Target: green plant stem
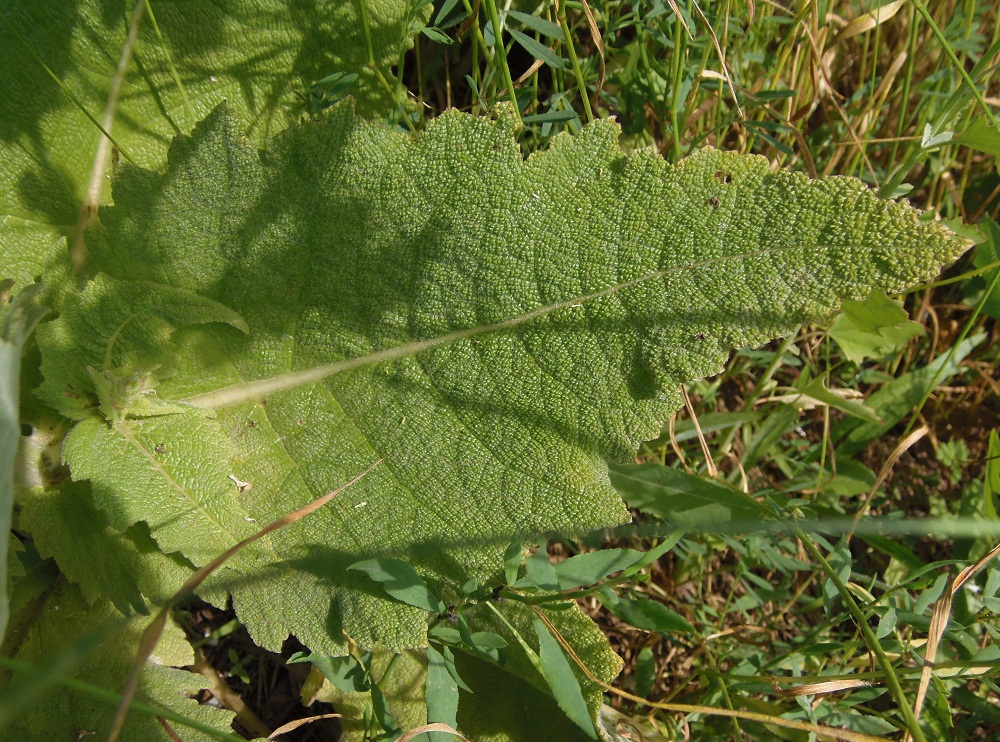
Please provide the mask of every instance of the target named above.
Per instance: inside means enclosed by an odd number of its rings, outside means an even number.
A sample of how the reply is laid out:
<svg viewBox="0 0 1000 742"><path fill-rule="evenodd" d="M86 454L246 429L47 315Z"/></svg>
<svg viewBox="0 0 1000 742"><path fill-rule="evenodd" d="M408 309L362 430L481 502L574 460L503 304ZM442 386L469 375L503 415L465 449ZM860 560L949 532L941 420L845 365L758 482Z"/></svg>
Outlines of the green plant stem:
<svg viewBox="0 0 1000 742"><path fill-rule="evenodd" d="M928 24L946 54L972 93L991 126L995 126L997 122L996 118L984 99L981 92L967 72L941 31L925 7L923 0L914 0L914 6L916 10Z"/></svg>
<svg viewBox="0 0 1000 742"><path fill-rule="evenodd" d="M215 728L184 716L171 710L133 699L130 705L130 709L193 729L225 742L245 742L244 738ZM98 687L77 679L63 676L54 679L55 682L67 688L81 692L115 706L120 700L120 694ZM0 655L0 666L12 671L28 673L39 672L38 668L29 663Z"/></svg>
<svg viewBox="0 0 1000 742"><path fill-rule="evenodd" d="M889 162L895 162L900 142L899 141L903 136L905 129L916 54L917 40L919 25L915 9L909 24L909 32L907 46L907 53L900 106L895 134L896 141L893 142Z"/></svg>
<svg viewBox="0 0 1000 742"><path fill-rule="evenodd" d="M706 645L702 645L704 650L704 655L708 661L711 667L710 672L714 672L717 683L723 699L724 704L730 711L734 711L735 707L731 698L725 675L721 673L716 659L714 655ZM739 719L734 716L729 718L734 734L733 739L743 739L744 735L739 724Z"/></svg>
<svg viewBox="0 0 1000 742"><path fill-rule="evenodd" d="M78 96L65 84L51 68L34 50L28 42L22 35L8 20L6 14L0 11L0 17L9 30L14 34L29 53L56 84L59 89L68 96L77 107L115 147L130 163L135 163L127 149L123 148L85 106Z"/></svg>
<svg viewBox="0 0 1000 742"><path fill-rule="evenodd" d="M883 673L886 684L903 717L907 729L915 742L926 742L926 738L900 684L890 660L870 627L866 618L846 586L809 536L794 523L789 523L792 530L805 548L818 563L836 588L863 637L869 649L874 655Z"/></svg>
<svg viewBox="0 0 1000 742"><path fill-rule="evenodd" d="M763 392L766 386L781 367L784 356L793 345L798 335L800 328L796 328L784 338L764 373L754 386L753 390L744 400L743 409L753 412L753 405ZM733 426L728 431L718 447L719 451L727 451L731 445L739 426ZM735 476L739 472L734 472Z"/></svg>
<svg viewBox="0 0 1000 742"><path fill-rule="evenodd" d="M557 16L559 24L563 31L564 39L574 73L578 90L582 100L588 123L593 122L594 117L587 89L567 19L565 9L565 0L557 4Z"/></svg>
<svg viewBox="0 0 1000 742"><path fill-rule="evenodd" d="M379 68L374 55L374 47L371 35L370 25L367 7L367 0L357 0L362 24L362 30L368 58L367 63L368 68L372 70L382 87L391 95L395 97L397 92L387 80ZM408 116L402 116L403 122L412 133L416 131L415 126Z"/></svg>
<svg viewBox="0 0 1000 742"><path fill-rule="evenodd" d="M682 158L680 120L680 95L682 86L684 33L683 20L678 12L676 16L674 31L673 67L670 114L672 133L672 151L674 160L678 161Z"/></svg>
<svg viewBox="0 0 1000 742"><path fill-rule="evenodd" d="M524 651L526 656L538 673L544 677L544 673L538 655L517 630L491 601L487 601L485 604L495 615L516 640Z"/></svg>
<svg viewBox="0 0 1000 742"><path fill-rule="evenodd" d="M521 123L520 111L517 102L516 93L507 60L502 38L502 30L497 9L496 0L485 0L494 34L495 44L495 53L500 64L501 73L511 102L513 106L518 123Z"/></svg>
<svg viewBox="0 0 1000 742"><path fill-rule="evenodd" d="M178 89L188 115L194 122L196 115L180 76L173 61L167 44L160 29L149 0L143 0L145 9L155 33L160 43L172 77Z"/></svg>

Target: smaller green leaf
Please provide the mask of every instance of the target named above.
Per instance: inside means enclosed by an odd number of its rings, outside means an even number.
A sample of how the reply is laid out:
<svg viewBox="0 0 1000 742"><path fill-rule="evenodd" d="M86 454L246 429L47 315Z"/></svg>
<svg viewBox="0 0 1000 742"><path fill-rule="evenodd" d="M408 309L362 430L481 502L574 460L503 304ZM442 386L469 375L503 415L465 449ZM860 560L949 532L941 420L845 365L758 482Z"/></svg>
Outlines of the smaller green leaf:
<svg viewBox="0 0 1000 742"><path fill-rule="evenodd" d="M980 270L1000 260L1000 226L992 218L987 218L984 225L987 237L975 250L973 258L973 265ZM993 287L983 305L982 312L995 319L1000 318L1000 285L993 285L998 268L994 268L967 282L968 289L976 291L984 290L983 287Z"/></svg>
<svg viewBox="0 0 1000 742"><path fill-rule="evenodd" d="M875 736L888 735L898 731L897 727L879 716L851 712L840 708L831 709L819 719L824 725L844 728L853 732L863 734ZM856 691L851 696L851 701L855 703L863 703Z"/></svg>
<svg viewBox="0 0 1000 742"><path fill-rule="evenodd" d="M949 702L951 694L949 689L940 678L932 674L932 691L928 695L927 713L925 718L929 720L933 738L942 739L948 739L950 730L954 729L954 723L951 706Z"/></svg>
<svg viewBox="0 0 1000 742"><path fill-rule="evenodd" d="M402 732L389 707L385 694L377 683L372 682L370 691L372 703L372 709L376 719L382 728L392 737L398 736Z"/></svg>
<svg viewBox="0 0 1000 742"><path fill-rule="evenodd" d="M532 114L521 118L526 123L556 123L578 119L579 115L574 110L560 110L550 109L549 111L539 114Z"/></svg>
<svg viewBox="0 0 1000 742"><path fill-rule="evenodd" d="M540 618L533 616L533 623L539 642L539 659L543 674L551 689L558 705L569 718L592 739L599 739L581 690L579 682L558 642L550 633Z"/></svg>
<svg viewBox="0 0 1000 742"><path fill-rule="evenodd" d="M844 584L849 583L852 569L852 556L846 540L842 538L829 555L828 562L840 583ZM824 582L823 587L824 609L829 613L834 602L839 598L840 594L836 581L828 577Z"/></svg>
<svg viewBox="0 0 1000 742"><path fill-rule="evenodd" d="M743 456L742 464L745 470L753 466L762 458L767 456L779 439L799 423L800 413L793 405L783 404L771 410L749 441Z"/></svg>
<svg viewBox="0 0 1000 742"><path fill-rule="evenodd" d="M868 422L877 423L881 422L877 414L858 399L849 399L839 395L832 391L827 389L822 378L816 378L799 390L804 397L832 408L840 410L849 415Z"/></svg>
<svg viewBox="0 0 1000 742"><path fill-rule="evenodd" d="M555 69L563 69L565 66L565 60L553 51L533 38L513 28L506 29L511 35L530 55Z"/></svg>
<svg viewBox="0 0 1000 742"><path fill-rule="evenodd" d="M1000 128L996 125L990 125L985 116L979 116L973 120L970 126L959 136L955 138L956 142L990 155L1000 158Z"/></svg>
<svg viewBox="0 0 1000 742"><path fill-rule="evenodd" d="M502 649L508 646L507 641L499 635L489 631L472 632L468 633L468 640L462 637L462 632L456 629L440 625L433 626L429 633L430 639L435 639L443 643L455 646L466 646L472 649L477 648L483 650Z"/></svg>
<svg viewBox="0 0 1000 742"><path fill-rule="evenodd" d="M932 125L929 121L925 126L922 141L922 147L925 149L935 149L950 141L954 138L954 132L948 130L937 133Z"/></svg>
<svg viewBox="0 0 1000 742"><path fill-rule="evenodd" d="M922 614L936 601L941 597L950 578L949 574L941 574L935 581L931 587L923 591L919 596L913 607L913 612L917 614Z"/></svg>
<svg viewBox="0 0 1000 742"><path fill-rule="evenodd" d="M433 25L438 26L442 26L446 21L451 13L455 10L459 3L459 0L444 0L433 20ZM461 8L457 13L458 17L462 20L468 15Z"/></svg>
<svg viewBox="0 0 1000 742"><path fill-rule="evenodd" d="M182 413L124 420L112 427L98 417L90 417L75 425L63 444L62 456L77 481L90 480L94 505L107 515L111 528L124 531L142 520L149 525L150 534L165 553L180 552L196 565L203 565L246 535L251 529L240 493L230 477L234 473L230 463L231 442L215 418L207 417L204 410L186 407Z"/></svg>
<svg viewBox="0 0 1000 742"><path fill-rule="evenodd" d="M881 639L891 634L895 626L897 619L896 609L890 606L880 620L876 629L875 634L876 639Z"/></svg>
<svg viewBox="0 0 1000 742"><path fill-rule="evenodd" d="M359 76L355 73L347 74L343 72L336 72L314 83L310 88L310 100L314 113L318 114L325 109L330 107L345 97L353 87Z"/></svg>
<svg viewBox="0 0 1000 742"><path fill-rule="evenodd" d="M446 606L432 594L425 582L411 565L404 561L392 558L377 558L352 564L348 569L366 573L370 578L380 583L389 595L402 602L435 613L443 611Z"/></svg>
<svg viewBox="0 0 1000 742"><path fill-rule="evenodd" d="M558 580L555 569L549 561L546 544L542 542L536 552L525 560L526 575L516 582L513 586L521 589L533 587L543 591L554 592L559 590Z"/></svg>
<svg viewBox="0 0 1000 742"><path fill-rule="evenodd" d="M516 19L526 27L538 32L548 37L561 42L564 38L563 30L559 25L549 20L514 10L507 10L507 16Z"/></svg>
<svg viewBox="0 0 1000 742"><path fill-rule="evenodd" d="M613 614L633 627L649 631L666 634L679 633L693 633L696 629L682 616L656 601L649 599L632 600L627 598L619 597L615 602L610 601L603 603Z"/></svg>
<svg viewBox="0 0 1000 742"><path fill-rule="evenodd" d="M655 464L610 464L611 483L622 495L629 506L664 520L684 525L705 524L716 524L742 520L759 521L763 512L744 494L722 482L712 481L675 469Z"/></svg>
<svg viewBox="0 0 1000 742"><path fill-rule="evenodd" d="M556 565L555 570L560 590L567 590L582 586L595 584L611 574L627 569L645 556L644 552L627 549L607 549L599 551L576 555Z"/></svg>
<svg viewBox="0 0 1000 742"><path fill-rule="evenodd" d="M991 598L995 596L1000 588L1000 569L989 569L987 573L987 579L986 586L983 591L983 596Z"/></svg>
<svg viewBox="0 0 1000 742"><path fill-rule="evenodd" d="M505 580L507 585L512 585L516 582L523 558L523 548L520 541L516 540L509 545L503 555Z"/></svg>
<svg viewBox="0 0 1000 742"><path fill-rule="evenodd" d="M425 36L438 43L446 45L450 45L454 43L454 40L438 28L434 27L423 27L421 31Z"/></svg>
<svg viewBox="0 0 1000 742"><path fill-rule="evenodd" d="M485 631L471 633L473 644L483 649L502 649L508 646L507 641L502 637L496 633Z"/></svg>
<svg viewBox="0 0 1000 742"><path fill-rule="evenodd" d="M228 325L243 333L250 331L246 321L236 312L222 304L190 291L144 281L119 281L100 273L89 282L83 292L63 302L59 317L39 328L38 341L42 354L41 367L44 381L35 393L67 418L78 420L91 416L94 404L99 401L88 367L112 373L124 383L133 385L131 400L155 387L158 379L170 378L179 360L173 338L178 328L214 324ZM124 417L127 409L116 415L105 414L109 419Z"/></svg>
<svg viewBox="0 0 1000 742"><path fill-rule="evenodd" d="M149 372L130 372L126 370L113 370L99 371L88 365L86 370L91 379L97 398L99 411L112 426L117 426L126 416L143 417L181 413L185 410L184 406L161 400L150 386L151 376Z"/></svg>
<svg viewBox="0 0 1000 742"><path fill-rule="evenodd" d="M880 359L897 352L911 339L922 335L924 331L921 325L910 320L901 303L890 300L883 291L875 290L862 302L847 300L843 301L843 313L837 317L830 329L829 334L837 343L848 359L860 365L866 358Z"/></svg>
<svg viewBox="0 0 1000 742"><path fill-rule="evenodd" d="M446 645L442 645L439 650L446 667L451 675L454 682L457 687L469 693L474 692L465 682L460 676L455 663L455 657L450 647ZM456 635L459 633L456 631Z"/></svg>
<svg viewBox="0 0 1000 742"><path fill-rule="evenodd" d="M987 455L983 481L984 485L982 492L982 511L985 516L994 520L998 519L996 504L996 499L1000 494L1000 437L995 429L990 432L988 443Z"/></svg>
<svg viewBox="0 0 1000 742"><path fill-rule="evenodd" d="M476 578L472 578L462 585L460 592L465 596L472 596L479 590L479 582Z"/></svg>
<svg viewBox="0 0 1000 742"><path fill-rule="evenodd" d="M499 650L503 647L493 646L497 644L488 637L497 636L489 632L479 632L473 634L464 616L459 614L457 618L458 631L462 644L470 649L481 659L488 662L498 663L500 659ZM501 641L505 647L506 642ZM477 638L478 633L481 637Z"/></svg>
<svg viewBox="0 0 1000 742"><path fill-rule="evenodd" d="M299 652L286 661L290 664L309 662L318 669L329 682L342 691L347 692L366 692L371 688L366 669L359 660L352 655L337 657L330 657L314 654L307 654Z"/></svg>
<svg viewBox="0 0 1000 742"><path fill-rule="evenodd" d="M643 569L656 561L675 546L683 538L684 532L679 530L670 534L658 545L643 554L642 558L628 568L623 571L621 578L631 577L637 574Z"/></svg>
<svg viewBox="0 0 1000 742"><path fill-rule="evenodd" d="M654 684L656 675L656 659L654 654L649 647L643 647L640 651L638 655L634 673L636 688L636 694L643 698L647 698Z"/></svg>
<svg viewBox="0 0 1000 742"><path fill-rule="evenodd" d="M459 701L459 685L455 682L457 673L454 667L454 662L448 663L444 655L431 645L427 646L428 665L425 694L428 723L443 723L453 728L457 728L457 713ZM452 735L443 733L429 733L430 742L449 742L453 739Z"/></svg>

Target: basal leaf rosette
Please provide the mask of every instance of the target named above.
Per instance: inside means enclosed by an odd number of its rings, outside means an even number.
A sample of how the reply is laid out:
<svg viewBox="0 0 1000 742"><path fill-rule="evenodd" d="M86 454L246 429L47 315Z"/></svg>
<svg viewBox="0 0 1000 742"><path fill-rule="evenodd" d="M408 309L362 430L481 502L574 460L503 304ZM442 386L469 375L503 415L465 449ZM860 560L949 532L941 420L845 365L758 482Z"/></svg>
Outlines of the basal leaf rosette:
<svg viewBox="0 0 1000 742"><path fill-rule="evenodd" d="M833 313L844 299L861 299L874 287L891 293L933 276L967 245L905 204L881 201L858 180L772 172L765 159L705 150L673 166L649 152L624 153L617 147L618 125L602 120L523 160L511 122L447 112L412 139L361 119L345 104L317 122L291 127L260 152L242 136L228 111L219 108L187 138L175 139L163 174L128 168L114 184L115 206L102 211L103 237L93 236L89 269L108 293L142 281L194 294L243 318L247 334L217 318L163 337L171 372L156 378L156 398L186 407L185 412L151 418L125 411L120 424L88 417L86 446L66 449L70 470L95 480L95 501L120 528L155 512L149 535L200 565L207 557L203 534L219 532L212 523L269 522L334 489L379 460L381 465L324 509L282 531L221 574L215 589L228 589L256 640L273 649L291 632L316 651L340 651L345 633L364 645L419 646L425 641L426 613L393 601L348 565L384 556L407 560L446 603L471 576L486 584L501 580L503 551L514 538L547 531L578 531L624 523L628 513L609 482L606 459L628 459L679 405L678 384L719 371L731 348L757 344ZM169 486L148 486L171 474L122 443L122 425L133 439L191 453L188 468L211 451L212 489L192 483L181 499ZM80 347L104 347L107 329L79 327ZM176 436L221 436L225 443L171 439ZM218 491L225 473L239 480L224 497Z"/></svg>

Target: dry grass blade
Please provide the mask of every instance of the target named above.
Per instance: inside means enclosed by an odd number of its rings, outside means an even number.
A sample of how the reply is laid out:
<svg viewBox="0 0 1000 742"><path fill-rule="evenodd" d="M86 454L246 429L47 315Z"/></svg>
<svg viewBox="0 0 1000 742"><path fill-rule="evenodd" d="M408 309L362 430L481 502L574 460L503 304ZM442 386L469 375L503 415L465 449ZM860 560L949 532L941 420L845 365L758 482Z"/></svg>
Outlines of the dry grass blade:
<svg viewBox="0 0 1000 742"><path fill-rule="evenodd" d="M676 424L676 412L670 419L668 426L668 433L671 446L674 452L686 473L691 474L693 473L691 469L686 462L686 458L681 448L677 439L675 430Z"/></svg>
<svg viewBox="0 0 1000 742"><path fill-rule="evenodd" d="M694 38L693 34L688 26L684 17L679 10L676 0L667 0L668 4L679 21L685 30L689 39L693 40Z"/></svg>
<svg viewBox="0 0 1000 742"><path fill-rule="evenodd" d="M863 679L851 680L844 679L824 682L805 684L783 689L779 687L776 680L772 680L772 686L776 693L784 697L794 697L808 695L820 695L847 691L862 688L872 687L873 683Z"/></svg>
<svg viewBox="0 0 1000 742"><path fill-rule="evenodd" d="M196 650L197 657L192 669L202 675L211 682L210 692L223 707L236 713L236 718L245 729L257 737L267 737L271 732L270 728L247 706L240 695L233 691L223 679L220 674L203 656L201 650Z"/></svg>
<svg viewBox="0 0 1000 742"><path fill-rule="evenodd" d="M515 85L521 85L546 64L542 60L536 59L523 74L513 81Z"/></svg>
<svg viewBox="0 0 1000 742"><path fill-rule="evenodd" d="M590 680L605 690L618 696L649 707L675 713L690 714L694 713L732 718L807 732L831 739L847 742L886 742L885 738L845 730L827 726L796 721L754 712L695 705L653 702L614 687L602 681L595 676L555 627L537 606L533 606L534 611L570 657Z"/></svg>
<svg viewBox="0 0 1000 742"><path fill-rule="evenodd" d="M604 43L598 26L587 0L581 0L591 36L599 55L599 72L592 101L592 106L596 109L605 80L606 74L606 59Z"/></svg>
<svg viewBox="0 0 1000 742"><path fill-rule="evenodd" d="M135 660L133 664L115 717L107 738L108 742L115 742L119 738L130 703L135 693L143 667L157 644L162 633L171 609L179 600L195 591L206 578L232 556L246 546L275 531L297 521L314 512L365 476L381 463L381 458L347 483L291 513L285 515L269 524L253 535L241 541L195 572L164 605L157 614L153 621L143 633Z"/></svg>
<svg viewBox="0 0 1000 742"><path fill-rule="evenodd" d="M831 43L831 47L857 35L870 31L882 23L894 17L905 4L907 0L894 0L894 1L859 16L848 23L839 31Z"/></svg>
<svg viewBox="0 0 1000 742"><path fill-rule="evenodd" d="M736 93L736 89L730 74L724 53L714 30L703 12L696 1L693 5L701 18L711 38L719 58L720 64L727 83L729 87L740 118L744 120L745 116Z"/></svg>
<svg viewBox="0 0 1000 742"><path fill-rule="evenodd" d="M686 390L682 384L681 391L685 406L690 416L698 437L699 442L706 460L706 464L709 475L714 479L718 476L718 471L699 423L692 403Z"/></svg>
<svg viewBox="0 0 1000 742"><path fill-rule="evenodd" d="M456 738L469 742L469 740L457 731L448 725L443 723L431 723L413 729L407 732L398 738L396 742L408 742L424 732L441 732L453 734Z"/></svg>
<svg viewBox="0 0 1000 742"><path fill-rule="evenodd" d="M955 579L949 589L936 603L928 630L928 637L925 649L923 665L913 711L915 717L919 718L932 676L937 648L947 626L954 597L960 588L981 569L1000 553L1000 544L998 544L974 564L963 569ZM908 733L904 738L904 742L908 742L911 738Z"/></svg>
<svg viewBox="0 0 1000 742"><path fill-rule="evenodd" d="M332 713L328 714L323 714L310 717L302 718L291 721L274 730L267 738L269 740L275 739L282 735L292 731L300 727L313 722L325 719L336 718L341 718L342 715L337 713Z"/></svg>

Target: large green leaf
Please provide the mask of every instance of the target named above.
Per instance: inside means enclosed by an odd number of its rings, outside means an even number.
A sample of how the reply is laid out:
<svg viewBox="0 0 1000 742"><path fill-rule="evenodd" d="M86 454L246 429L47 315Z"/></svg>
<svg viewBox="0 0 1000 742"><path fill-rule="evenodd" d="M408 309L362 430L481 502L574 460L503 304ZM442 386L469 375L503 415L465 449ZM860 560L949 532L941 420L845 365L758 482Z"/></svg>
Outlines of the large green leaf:
<svg viewBox="0 0 1000 742"><path fill-rule="evenodd" d="M197 0L151 1L156 27L147 14L142 20L111 131L124 154L145 167L161 168L170 137L187 131L223 100L255 142L262 143L303 111L300 101L314 83L336 71L360 75L351 90L363 110L372 116L387 114L396 101L397 89L389 72L413 33L408 0L369 0L365 3L376 64L386 83L370 68L359 2L289 3L278 0L244 0L219 4ZM64 247L56 238L73 228L102 133L93 121L102 121L111 83L125 44L134 2L10 0L0 7L0 98L5 101L0 118L0 275L27 282Z"/></svg>
<svg viewBox="0 0 1000 742"><path fill-rule="evenodd" d="M91 235L91 269L108 303L137 281L158 283L226 305L246 321L249 334L219 322L166 333L158 340L171 373L144 376L165 404L184 402L184 411L152 416L148 407L123 408L118 423L93 409L68 438L65 455L74 476L91 478L95 501L118 529L146 519L153 539L198 563L240 534L248 517L264 524L339 486L378 459L382 465L313 516L279 532L218 575L257 641L276 649L290 632L318 652L343 652L342 631L368 646L380 641L397 648L424 643L427 613L394 600L349 564L373 558L403 559L447 603L471 576L485 585L501 578L504 550L517 536L549 530L576 531L622 523L628 514L608 479L606 458L629 458L679 404L678 384L720 370L731 347L756 344L835 311L844 298L860 299L875 287L891 292L933 275L967 245L905 205L879 201L860 181L772 172L765 160L708 150L672 166L648 152L621 153L613 122L598 122L524 162L512 134L512 123L446 113L413 140L357 118L343 105L321 121L293 127L278 136L263 156L239 134L239 123L223 109L173 145L165 174L129 169L116 181L114 207L101 211L106 236ZM98 318L85 326L60 317L40 340L44 359L58 351L61 364L88 363L88 348L106 347L118 325ZM156 353L118 333L113 353L153 365ZM204 464L207 477L174 488L175 472ZM96 406L99 388L82 386L72 390ZM60 405L58 385L45 384L45 401ZM213 420L185 405L216 408ZM167 465L156 456L185 453ZM221 475L234 476L227 493Z"/></svg>

